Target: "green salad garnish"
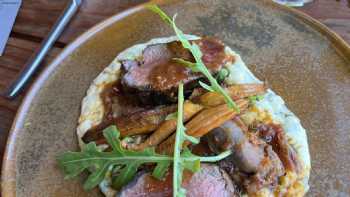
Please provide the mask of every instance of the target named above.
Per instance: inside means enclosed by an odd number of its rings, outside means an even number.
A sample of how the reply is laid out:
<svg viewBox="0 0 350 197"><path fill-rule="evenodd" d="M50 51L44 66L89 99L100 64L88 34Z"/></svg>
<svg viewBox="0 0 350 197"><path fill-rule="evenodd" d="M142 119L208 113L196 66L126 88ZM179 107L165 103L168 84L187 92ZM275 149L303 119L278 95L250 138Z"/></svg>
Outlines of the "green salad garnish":
<svg viewBox="0 0 350 197"><path fill-rule="evenodd" d="M169 156L157 154L153 148L148 148L138 152L124 149L121 145L119 138L120 134L118 130L115 126L110 126L103 131L103 134L112 150L109 152L103 152L96 146L95 142L91 142L83 147L82 152L66 152L58 157L58 162L60 166L65 174L65 178L71 178L77 176L85 170L89 170L91 173L84 184L84 189L89 190L98 185L105 177L111 166L118 166L118 176L113 181L113 187L118 189L130 181L134 176L140 166L145 163L153 163L157 164L153 172L153 176L159 179L162 178L173 159Z"/></svg>
<svg viewBox="0 0 350 197"><path fill-rule="evenodd" d="M157 154L153 148L147 148L142 151L133 151L124 149L121 145L120 134L116 126L110 126L103 131L104 136L112 150L104 152L97 147L95 142L91 142L83 147L82 152L71 152L71 151L64 153L57 158L58 163L65 175L65 179L73 178L84 172L85 170L91 173L84 184L84 189L89 190L95 187L105 179L111 168L113 168L113 173L118 175L112 179L112 188L119 189L132 180L142 164L148 163L152 163L156 164L151 175L158 179L162 179L167 171L172 161L174 164L174 176L177 180L174 184L174 196L176 192L175 188L181 189L182 172L184 168L196 173L200 168L200 162L213 162L221 160L231 154L231 152L227 151L217 156L209 157L200 157L192 154L187 148L182 151L181 145L184 139L188 140L193 138L189 136L185 137L184 131L177 130L177 137L175 149L176 151L175 157L165 155ZM178 121L182 122L182 118L178 115ZM176 196L180 196L185 192L182 190L181 194L176 194ZM182 127L181 130L185 130L181 122Z"/></svg>
<svg viewBox="0 0 350 197"><path fill-rule="evenodd" d="M110 126L102 132L107 141L110 148L105 151L101 150L94 141L85 145L80 152L68 152L64 153L57 158L59 166L62 168L66 178L73 178L86 171L91 172L84 184L84 189L89 190L95 187L112 174L112 187L118 190L132 180L141 166L146 163L155 165L151 175L158 179L162 179L173 162L173 197L186 197L186 190L181 186L182 182L182 175L184 170L188 170L195 172L200 171L200 162L216 162L223 159L231 154L231 151L226 151L216 156L208 157L202 157L192 154L188 148L183 148L184 141L189 141L194 144L199 143L199 139L193 137L186 134L186 129L183 123L184 88L181 82L178 91L178 111L168 115L167 119L177 119L177 126L173 157L156 153L154 148L146 148L141 151L135 151L124 149L119 138L120 134L116 126ZM158 14L167 23L172 26L178 38L184 47L190 51L195 59L195 63L186 61L182 59L175 60L190 68L194 72L201 72L209 81L210 85L200 82L201 86L209 91L217 92L223 95L228 105L232 108L239 112L239 108L211 74L202 61L202 54L199 47L194 43L191 44L186 38L182 31L175 26L175 16L171 20L157 5L148 5L148 8ZM221 74L226 76L226 73ZM258 98L251 98L256 100Z"/></svg>
<svg viewBox="0 0 350 197"><path fill-rule="evenodd" d="M176 26L175 22L176 14L172 19L156 5L152 4L146 6L152 11L156 13L169 25L173 28L180 42L182 43L183 47L189 50L193 56L196 62L190 62L182 59L176 58L176 60L184 65L189 67L193 72L199 72L203 74L207 78L210 83L210 85L200 82L201 86L209 91L213 92L217 92L222 94L230 108L234 108L239 114L240 109L224 89L220 85L217 81L212 75L205 65L202 60L203 55L198 45L194 43L191 44L189 40L187 40L185 34Z"/></svg>
<svg viewBox="0 0 350 197"><path fill-rule="evenodd" d="M154 148L147 148L141 151L133 151L124 149L121 145L120 134L116 126L110 126L102 132L112 150L105 153L97 147L95 142L91 142L83 147L82 152L66 152L59 156L57 160L65 175L65 179L75 177L87 169L91 173L84 184L84 189L89 190L95 187L105 179L111 167L114 168L113 173L118 174L112 181L113 188L118 189L125 185L132 180L141 165L147 163L152 163L156 164L152 174L155 178L160 179L164 176L173 161L173 182L174 196L185 196L185 190L181 188L182 178L182 173L184 169L196 172L200 169L200 162L216 162L230 155L232 151L227 151L217 156L207 157L200 157L192 154L188 148L182 149L183 143L186 139L193 143L198 143L199 139L189 136L185 132L185 128L183 124L183 105L184 101L183 90L183 84L180 84L178 94L177 128L176 133L176 137L174 149L174 156L161 155L155 152Z"/></svg>
<svg viewBox="0 0 350 197"><path fill-rule="evenodd" d="M231 154L231 151L224 152L217 156L209 157L200 157L192 154L188 148L182 149L184 140L187 140L194 144L199 143L199 139L190 136L185 133L186 128L183 124L183 106L184 100L183 87L182 82L179 86L178 95L178 102L177 121L177 125L175 143L174 149L173 170L173 197L186 197L186 191L181 187L182 181L182 174L184 169L187 169L195 173L200 170L200 162L215 162L223 159Z"/></svg>

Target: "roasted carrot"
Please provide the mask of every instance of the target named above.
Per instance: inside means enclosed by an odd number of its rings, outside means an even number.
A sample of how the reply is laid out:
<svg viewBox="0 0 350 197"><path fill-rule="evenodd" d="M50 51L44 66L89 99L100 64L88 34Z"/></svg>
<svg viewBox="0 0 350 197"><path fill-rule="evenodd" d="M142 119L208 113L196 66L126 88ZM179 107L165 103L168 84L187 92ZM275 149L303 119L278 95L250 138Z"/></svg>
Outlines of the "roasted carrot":
<svg viewBox="0 0 350 197"><path fill-rule="evenodd" d="M203 136L213 129L221 125L226 121L231 119L237 115L237 112L233 109L229 108L226 103L215 107L206 109L202 111L195 117L191 121L187 123L185 127L187 128L186 133L194 137L199 137ZM173 154L173 147L174 143L175 135L173 134L166 140L160 144L157 148L157 152L167 154ZM236 102L242 111L248 107L249 101L241 99ZM189 145L189 141L184 143L185 146Z"/></svg>
<svg viewBox="0 0 350 197"><path fill-rule="evenodd" d="M262 84L240 84L238 85L233 85L226 88L226 90L232 99L235 100L242 99L251 96L260 95L265 93L267 89L266 85ZM225 101L224 97L220 94L216 92L208 92L199 97L199 101L202 105L207 106L216 106L225 103Z"/></svg>

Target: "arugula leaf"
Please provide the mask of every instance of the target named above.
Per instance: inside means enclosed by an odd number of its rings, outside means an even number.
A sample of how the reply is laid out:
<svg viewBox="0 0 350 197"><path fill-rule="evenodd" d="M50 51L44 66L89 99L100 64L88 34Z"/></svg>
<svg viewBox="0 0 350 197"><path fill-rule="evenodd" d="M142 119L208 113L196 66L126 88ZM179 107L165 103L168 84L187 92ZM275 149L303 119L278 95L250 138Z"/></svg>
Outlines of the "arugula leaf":
<svg viewBox="0 0 350 197"><path fill-rule="evenodd" d="M191 151L187 148L185 148L182 153L181 156L183 158L184 158L183 164L184 168L189 170L194 173L199 171L200 169L200 157L197 156L191 153Z"/></svg>
<svg viewBox="0 0 350 197"><path fill-rule="evenodd" d="M138 168L142 163L143 162L137 162L133 161L135 162L131 162L120 170L118 176L113 179L112 182L112 186L115 188L119 189L124 185L125 185L132 180L134 176L137 172Z"/></svg>
<svg viewBox="0 0 350 197"><path fill-rule="evenodd" d="M170 165L170 162L163 162L165 163L160 163L155 167L153 171L152 176L158 179L159 180L160 180L164 177L166 172Z"/></svg>
<svg viewBox="0 0 350 197"><path fill-rule="evenodd" d="M72 178L78 175L88 169L92 172L84 184L84 189L89 190L98 185L105 177L110 166L114 166L116 165L121 166L118 171L118 176L113 181L113 188L119 189L133 178L140 166L145 163L157 163L154 174L156 178L160 178L167 171L167 167L173 159L171 157L155 153L154 148L147 148L139 152L126 150L122 147L119 138L120 134L115 126L111 126L103 131L104 136L113 150L109 152L102 152L99 150L94 142L89 143L83 148L81 152L67 152L61 155L57 158L59 165L65 174L65 178Z"/></svg>
<svg viewBox="0 0 350 197"><path fill-rule="evenodd" d="M178 93L178 100L177 123L177 127L175 141L174 149L173 166L173 197L186 197L186 190L181 187L182 181L182 174L184 169L190 170L194 173L200 170L200 161L207 162L215 162L223 159L231 154L233 152L229 151L224 152L217 156L207 157L200 157L192 154L188 148L182 150L183 142L187 140L195 144L199 143L199 139L188 135L185 132L186 129L183 124L183 106L184 100L183 85L184 84L180 83Z"/></svg>
<svg viewBox="0 0 350 197"><path fill-rule="evenodd" d="M173 192L174 197L186 197L186 190L181 187L182 179L182 172L186 169L195 172L200 171L200 162L215 162L223 159L231 154L231 151L224 152L219 155L210 157L200 157L193 154L186 148L182 151L183 142L187 140L194 144L199 143L199 139L188 135L185 132L186 129L183 124L183 105L184 101L183 90L183 84L180 84L178 94L178 112L168 115L167 119L177 118L177 124L175 144L173 157L157 154L153 148L147 148L142 151L137 152L124 149L121 145L120 134L118 130L115 126L111 126L104 130L103 134L112 149L110 152L104 152L98 149L94 141L88 144L79 152L67 152L61 155L57 159L59 165L65 174L65 178L71 178L75 177L84 171L88 169L91 173L83 185L86 190L89 190L100 184L109 172L109 169L113 169L113 173L119 175L112 178L112 187L119 189L133 179L139 167L145 163L155 163L156 165L153 171L152 175L158 179L161 179L167 171L172 161L173 163ZM172 26L178 38L181 42L184 48L189 49L196 61L195 63L189 62L185 60L176 58L175 60L188 67L194 72L200 72L208 78L210 85L200 82L201 86L208 90L221 93L230 107L235 108L239 113L239 109L237 106L225 91L211 74L202 61L202 54L198 45L189 43L182 31L176 27L175 22L176 14L172 20L156 5L148 5L148 8L154 12L158 13L165 22Z"/></svg>
<svg viewBox="0 0 350 197"><path fill-rule="evenodd" d="M178 92L178 102L177 121L177 125L175 141L174 149L173 166L173 197L186 197L186 190L181 187L182 181L182 174L184 169L187 169L193 172L197 172L200 168L200 157L193 155L187 148L182 152L183 141L187 140L193 143L199 143L199 139L193 137L186 134L185 131L186 129L183 124L183 111L184 95L183 84L180 82Z"/></svg>
<svg viewBox="0 0 350 197"><path fill-rule="evenodd" d="M221 68L223 69L220 69L216 76L216 80L220 82L222 82L226 79L225 78L229 76L229 71L225 68Z"/></svg>
<svg viewBox="0 0 350 197"><path fill-rule="evenodd" d="M132 151L123 149L119 140L120 134L115 126L111 126L103 131L104 136L112 149L110 152L101 152L94 142L92 142L84 146L81 152L68 152L64 153L57 158L59 164L65 175L65 179L76 177L85 170L89 170L91 173L84 184L84 189L89 190L97 186L101 182L102 182L108 173L110 168L114 166L113 174L114 173L119 175L112 178L112 186L117 189L119 189L133 179L139 167L145 163L155 163L157 164L153 171L152 175L158 179L162 179L167 171L171 163L174 159L171 157L155 153L154 148L147 148L139 152ZM186 169L193 171L194 172L199 170L199 161L204 161L208 162L213 161L219 156L202 158L194 155L187 150L182 153L181 165ZM186 140L190 140L194 143L198 143L199 140L191 136L183 135Z"/></svg>
<svg viewBox="0 0 350 197"><path fill-rule="evenodd" d="M262 95L254 95L256 96L252 96L248 97L251 103L254 103L263 99L265 97Z"/></svg>
<svg viewBox="0 0 350 197"><path fill-rule="evenodd" d="M183 60L185 59L178 58L174 58L172 59L179 63L190 68L193 72L200 72L200 71L197 67L196 63L193 63L189 61Z"/></svg>
<svg viewBox="0 0 350 197"><path fill-rule="evenodd" d="M183 104L184 100L183 91L183 85L181 82L178 89L178 104L177 121L177 125L175 141L174 149L173 164L173 196L176 197L185 196L185 190L181 187L182 181L182 173L184 169L184 165L182 165L182 160L181 155L182 145L184 141L185 128L183 124ZM198 159L197 163L200 162Z"/></svg>
<svg viewBox="0 0 350 197"><path fill-rule="evenodd" d="M200 81L199 82L200 86L201 86L205 89L211 92L215 92L215 90L210 86L205 83L204 83Z"/></svg>
<svg viewBox="0 0 350 197"><path fill-rule="evenodd" d="M178 118L177 117L177 112L173 112L175 113L171 113L166 116L165 120L170 120Z"/></svg>
<svg viewBox="0 0 350 197"><path fill-rule="evenodd" d="M156 5L152 4L150 4L146 5L147 8L154 12L159 14L159 15L164 21L170 25L172 24L172 20Z"/></svg>
<svg viewBox="0 0 350 197"><path fill-rule="evenodd" d="M196 62L195 63L189 62L185 60L181 60L177 57L177 61L189 67L195 72L200 72L209 79L211 89L223 95L225 100L229 106L229 107L235 109L238 113L240 110L239 108L236 104L228 94L219 84L216 80L211 74L207 68L204 64L202 60L202 55L203 55L198 45L194 44L196 43L191 44L186 38L183 32L176 26L175 22L176 14L172 19L163 12L157 5L151 4L146 6L148 7L147 8L156 13L168 24L173 28L180 42L182 43L183 47L189 50L193 56Z"/></svg>

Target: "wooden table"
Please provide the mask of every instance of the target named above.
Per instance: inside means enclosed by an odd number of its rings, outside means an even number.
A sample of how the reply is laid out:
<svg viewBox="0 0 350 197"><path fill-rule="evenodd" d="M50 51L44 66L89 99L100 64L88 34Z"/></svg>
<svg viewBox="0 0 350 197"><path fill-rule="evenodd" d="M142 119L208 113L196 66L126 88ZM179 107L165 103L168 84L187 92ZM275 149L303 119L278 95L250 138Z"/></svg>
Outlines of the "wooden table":
<svg viewBox="0 0 350 197"><path fill-rule="evenodd" d="M4 92L6 88L21 70L25 62L39 45L42 40L47 34L68 1L66 0L24 0L6 48L4 55L0 57L0 92ZM100 21L123 10L144 2L147 0L84 0L82 5L78 13L68 26L43 63L42 68L63 49L62 48L82 33ZM319 20L335 31L350 43L350 10L347 0L314 0L314 2L300 9L304 12ZM24 91L19 97L11 101L0 96L0 156L2 156L6 143L6 141L13 119L26 91Z"/></svg>

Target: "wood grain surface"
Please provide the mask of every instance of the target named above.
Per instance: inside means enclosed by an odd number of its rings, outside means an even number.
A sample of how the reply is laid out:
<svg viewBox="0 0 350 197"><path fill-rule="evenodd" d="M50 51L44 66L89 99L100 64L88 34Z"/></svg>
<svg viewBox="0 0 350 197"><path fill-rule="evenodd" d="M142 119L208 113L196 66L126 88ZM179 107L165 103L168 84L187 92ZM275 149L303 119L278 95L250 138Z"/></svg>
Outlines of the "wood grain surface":
<svg viewBox="0 0 350 197"><path fill-rule="evenodd" d="M68 1L66 0L24 0L9 40L6 47L4 55L0 57L0 92L4 92L9 85L16 77L21 70L24 64L43 39L48 33L53 24L64 8ZM100 21L126 9L147 1L145 0L84 0L77 14L65 30L59 40L46 58L41 67L44 68L62 49L66 45L82 33L93 26ZM350 43L350 10L348 0L314 0L314 2L307 5L300 10L319 20L343 37L346 41ZM11 101L0 96L0 156L2 156L6 143L8 133L17 110L26 91L24 91L19 97Z"/></svg>

